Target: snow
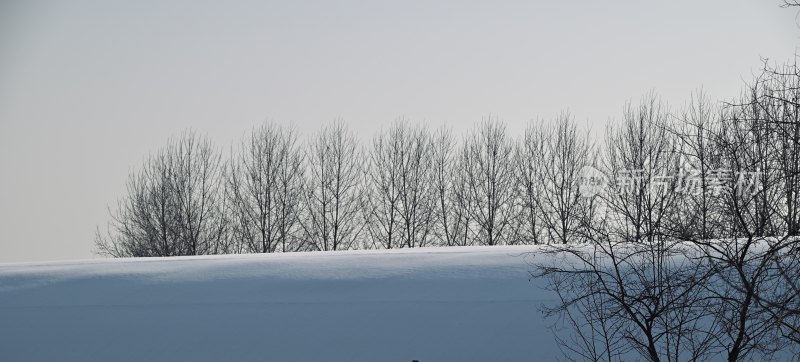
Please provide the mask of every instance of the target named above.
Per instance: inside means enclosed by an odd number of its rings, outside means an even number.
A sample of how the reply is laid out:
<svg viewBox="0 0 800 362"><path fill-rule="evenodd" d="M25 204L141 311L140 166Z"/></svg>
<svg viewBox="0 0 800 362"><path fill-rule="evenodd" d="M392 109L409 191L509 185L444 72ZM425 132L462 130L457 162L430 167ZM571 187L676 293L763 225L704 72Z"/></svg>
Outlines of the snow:
<svg viewBox="0 0 800 362"><path fill-rule="evenodd" d="M0 359L19 361L33 360L202 361L236 360L313 361L445 361L556 360L559 352L549 328L553 321L544 320L538 308L554 297L540 287L542 282L528 280L534 246L508 247L465 247L392 250L101 260L44 263L0 264Z"/></svg>

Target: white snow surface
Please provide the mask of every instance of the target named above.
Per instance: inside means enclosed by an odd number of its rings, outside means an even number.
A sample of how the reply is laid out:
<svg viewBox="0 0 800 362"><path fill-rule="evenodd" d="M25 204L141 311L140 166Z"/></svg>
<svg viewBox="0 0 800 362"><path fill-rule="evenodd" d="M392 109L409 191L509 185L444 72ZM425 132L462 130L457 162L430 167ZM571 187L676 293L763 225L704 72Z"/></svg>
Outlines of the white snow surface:
<svg viewBox="0 0 800 362"><path fill-rule="evenodd" d="M495 246L359 251L101 260L66 262L0 264L0 360L9 361L477 361L553 361L560 353L549 328L553 321L543 319L539 307L554 297L541 287L543 282L529 279L532 246Z"/></svg>

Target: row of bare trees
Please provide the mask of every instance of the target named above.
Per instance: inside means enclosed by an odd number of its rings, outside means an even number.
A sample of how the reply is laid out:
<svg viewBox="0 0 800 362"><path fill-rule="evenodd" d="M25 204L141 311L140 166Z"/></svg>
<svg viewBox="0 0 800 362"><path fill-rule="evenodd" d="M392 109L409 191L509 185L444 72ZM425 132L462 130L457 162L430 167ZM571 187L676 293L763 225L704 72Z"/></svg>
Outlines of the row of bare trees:
<svg viewBox="0 0 800 362"><path fill-rule="evenodd" d="M585 244L555 245L541 250L548 257L536 259L533 275L544 279L560 299L544 308L547 315L558 316L556 326L559 341L568 359L602 361L641 359L653 361L702 360L790 360L800 351L800 239L798 198L800 170L800 71L796 65L766 66L737 100L713 105L700 93L678 112L670 112L651 95L636 107L626 106L621 122L611 125L599 166L608 182L591 194L585 193L588 211L575 218L577 238Z"/></svg>
<svg viewBox="0 0 800 362"><path fill-rule="evenodd" d="M335 250L359 248L395 248L440 245L493 245L566 241L571 237L573 217L581 200L572 185L578 180L580 167L589 157L588 135L580 135L570 115L562 114L549 127L531 127L519 144L508 135L504 124L489 118L460 143L447 128L433 132L402 119L376 135L365 148L341 120L328 125L303 145L294 129L269 123L253 130L232 152L228 160L206 138L189 131L147 159L139 170L131 174L127 185L128 195L120 200L106 232L97 231L97 245L101 253L114 256L167 256L229 253L262 253L308 250ZM552 192L554 199L542 198ZM543 182L544 177L557 183ZM568 194L554 192L559 188ZM557 162L560 167L547 167Z"/></svg>

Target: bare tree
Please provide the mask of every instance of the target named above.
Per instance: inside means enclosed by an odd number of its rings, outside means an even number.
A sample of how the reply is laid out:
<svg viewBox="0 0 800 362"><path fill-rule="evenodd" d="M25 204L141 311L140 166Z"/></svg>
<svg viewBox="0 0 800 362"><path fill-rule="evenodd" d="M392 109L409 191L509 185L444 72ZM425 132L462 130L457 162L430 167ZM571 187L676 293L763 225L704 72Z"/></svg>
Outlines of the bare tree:
<svg viewBox="0 0 800 362"><path fill-rule="evenodd" d="M772 152L772 145L777 142L775 132L771 124L765 121L766 117L760 104L756 81L738 101L728 102L723 109L720 128L715 141L721 156L722 167L732 176L722 179L722 190L734 186L745 191L757 191L757 196L744 200L737 196L741 195L727 193L719 210L723 224L723 235L727 237L747 237L751 234L757 237L776 235L783 229L779 218L780 206L783 202L780 186L780 168ZM737 210L743 203L749 207L745 210ZM753 190L743 190L746 186Z"/></svg>
<svg viewBox="0 0 800 362"><path fill-rule="evenodd" d="M756 80L755 91L759 93L753 103L760 109L766 129L774 135L770 144L773 148L768 151L776 165L777 177L781 180L778 186L782 199L783 206L776 211L788 235L800 235L800 70L796 64L786 65L779 67L766 65L761 77Z"/></svg>
<svg viewBox="0 0 800 362"><path fill-rule="evenodd" d="M718 133L720 112L708 99L702 91L693 95L688 103L671 123L662 125L670 135L675 137L679 157L676 176L681 178L676 201L668 227L675 231L679 230L684 237L696 237L702 239L709 239L718 235L722 223L717 212L721 198L713 187L717 177L725 175L719 175L718 170L722 169L719 149L715 143L715 137Z"/></svg>
<svg viewBox="0 0 800 362"><path fill-rule="evenodd" d="M548 278L550 288L560 299L545 308L546 315L563 317L568 324L569 336L556 338L568 358L575 360L607 361L641 359L652 361L704 360L722 350L715 339L716 316L707 314L707 291L704 287L711 273L697 256L697 251L679 242L657 237L634 243L616 240L616 236L607 233L603 225L594 225L586 234L591 243L579 245L573 244L549 246L541 252L547 257L538 259L532 276Z"/></svg>
<svg viewBox="0 0 800 362"><path fill-rule="evenodd" d="M506 133L505 125L490 118L482 123L479 129L466 140L462 162L466 174L467 188L467 197L471 200L470 215L475 224L475 232L479 243L485 245L497 245L507 243L511 240L511 224L514 211L513 146Z"/></svg>
<svg viewBox="0 0 800 362"><path fill-rule="evenodd" d="M434 195L436 204L434 211L435 215L434 230L440 245L449 246L466 246L473 242L473 231L471 211L474 201L469 195L469 176L467 171L470 161L468 145L458 145L449 130L441 128L433 138L433 146L431 154Z"/></svg>
<svg viewBox="0 0 800 362"><path fill-rule="evenodd" d="M426 128L419 126L412 128L401 123L395 126L399 128L406 128L405 132L395 132L399 135L405 133L404 141L405 149L401 151L400 186L400 214L405 234L404 241L406 247L419 247L426 246L430 238L434 216L435 198L432 182L432 140Z"/></svg>
<svg viewBox="0 0 800 362"><path fill-rule="evenodd" d="M396 124L386 135L382 132L375 136L369 156L369 161L366 167L366 173L364 211L366 227L374 247L380 246L389 249L403 246L401 238L403 234L401 216L401 191L402 153L406 151L405 136L406 127Z"/></svg>
<svg viewBox="0 0 800 362"><path fill-rule="evenodd" d="M539 125L530 124L526 130L523 138L516 147L514 156L515 168L516 193L520 206L516 224L517 239L524 243L540 244L542 236L542 201L544 185L544 157L546 153L545 149L547 140Z"/></svg>
<svg viewBox="0 0 800 362"><path fill-rule="evenodd" d="M582 197L579 188L583 170L585 166L591 166L595 164L590 154L590 145L588 139L585 135L579 135L571 116L566 112L559 115L553 123L542 129L542 133L538 137L543 143L538 149L541 154L539 158L542 166L539 168L541 181L539 198L534 199L537 203L543 227L548 238L547 242L556 242L565 244L571 241L580 241L582 232L586 218L591 212L590 198Z"/></svg>
<svg viewBox="0 0 800 362"><path fill-rule="evenodd" d="M454 173L454 143L452 135L447 128L440 128L433 137L433 143L431 152L432 164L432 183L434 191L435 201L433 232L440 245L445 246L456 245L456 231L462 219L459 210L452 206L452 197L454 184L453 180L458 177Z"/></svg>
<svg viewBox="0 0 800 362"><path fill-rule="evenodd" d="M182 137L170 141L169 145L147 160L140 171L130 176L127 187L128 195L119 201L117 211L113 213L107 234L96 233L96 245L101 253L117 257L136 256L166 256L212 254L224 253L228 251L226 207L222 194L221 167L220 155L208 140L188 131Z"/></svg>
<svg viewBox="0 0 800 362"><path fill-rule="evenodd" d="M363 163L355 136L342 121L338 120L332 124L324 127L308 145L306 157L307 163L307 185L304 197L305 209L302 225L305 239L317 250L340 250L355 247L364 227L361 214L362 202L360 193L362 189L363 178L362 169Z"/></svg>
<svg viewBox="0 0 800 362"><path fill-rule="evenodd" d="M374 244L380 243L384 248L424 246L429 240L433 229L435 201L433 158L433 146L431 137L423 126L411 127L405 119L400 119L394 123L388 131L377 134L374 139L367 173L368 191L364 193L370 195L365 202L366 208L365 213L370 216L368 226Z"/></svg>
<svg viewBox="0 0 800 362"><path fill-rule="evenodd" d="M168 150L172 155L174 174L171 180L178 207L176 218L180 234L183 240L184 255L216 254L225 252L220 242L226 235L227 225L225 214L221 211L224 204L223 194L220 189L222 184L222 170L220 153L215 149L207 138L202 138L191 132L186 134L170 146Z"/></svg>
<svg viewBox="0 0 800 362"><path fill-rule="evenodd" d="M177 207L170 181L173 173L172 165L166 152L149 157L140 171L129 175L126 187L128 195L118 201L117 208L111 215L107 234L102 234L99 229L95 238L96 246L101 254L117 257L164 256L179 255L178 247L180 238L174 218L177 211Z"/></svg>
<svg viewBox="0 0 800 362"><path fill-rule="evenodd" d="M229 188L228 195L234 220L232 227L234 239L241 243L245 252L269 253L277 250L288 251L298 250L299 215L301 208L303 185L302 152L297 146L297 137L293 129L284 129L274 123L267 123L253 130L249 136L242 141L239 151L233 157L227 179Z"/></svg>
<svg viewBox="0 0 800 362"><path fill-rule="evenodd" d="M605 171L614 186L614 192L606 193L602 198L605 204L610 210L610 225L616 234L636 242L656 237L668 221L668 217L674 212L678 185L674 179L677 169L678 154L672 134L667 132L669 113L656 96L651 93L643 98L639 105L635 107L628 103L624 109L622 123L616 128L611 127L606 143L607 151L604 165Z"/></svg>

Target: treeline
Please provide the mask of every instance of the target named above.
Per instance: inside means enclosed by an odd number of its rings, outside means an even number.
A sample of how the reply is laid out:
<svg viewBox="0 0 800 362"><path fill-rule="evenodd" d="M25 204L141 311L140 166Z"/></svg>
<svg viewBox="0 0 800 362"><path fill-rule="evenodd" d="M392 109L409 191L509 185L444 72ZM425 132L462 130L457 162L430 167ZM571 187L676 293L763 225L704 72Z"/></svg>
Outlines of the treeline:
<svg viewBox="0 0 800 362"><path fill-rule="evenodd" d="M604 139L596 139L577 127L573 117L566 112L546 121L531 123L522 136L509 135L503 122L487 118L465 137L456 137L447 128L433 130L401 119L362 143L343 121L335 121L304 141L293 128L269 123L255 129L226 156L207 138L188 131L151 156L127 180L127 195L119 201L105 232L97 231L96 244L100 253L118 257L162 256L435 246L576 243L592 241L591 232L598 224L616 240L637 241L664 234L703 239L795 234L800 231L800 123L797 106L800 82L796 66L770 67L748 85L738 100L715 103L698 93L682 108L673 111L653 93L625 106L621 118L609 125ZM734 215L729 212L733 206L746 212Z"/></svg>

